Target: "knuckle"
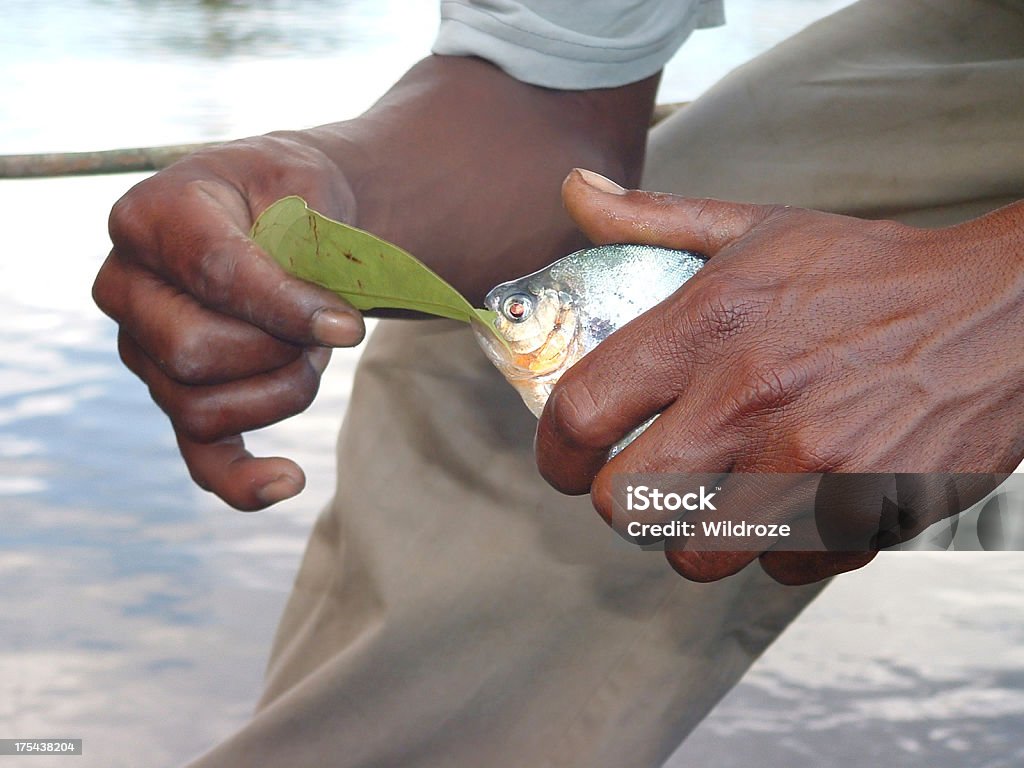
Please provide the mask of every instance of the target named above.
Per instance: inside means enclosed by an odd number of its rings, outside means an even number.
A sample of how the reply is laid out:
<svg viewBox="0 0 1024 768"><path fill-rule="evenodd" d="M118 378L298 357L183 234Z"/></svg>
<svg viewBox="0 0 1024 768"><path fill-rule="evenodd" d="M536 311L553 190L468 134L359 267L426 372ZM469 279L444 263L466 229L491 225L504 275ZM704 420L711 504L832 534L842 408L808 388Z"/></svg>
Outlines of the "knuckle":
<svg viewBox="0 0 1024 768"><path fill-rule="evenodd" d="M117 289L117 282L113 274L117 267L112 254L103 263L94 281L92 288L92 297L94 302L101 311L116 321L120 318L123 292Z"/></svg>
<svg viewBox="0 0 1024 768"><path fill-rule="evenodd" d="M620 521L615 520L616 504L612 477L606 472L599 472L590 487L590 496L593 507L604 520L610 525Z"/></svg>
<svg viewBox="0 0 1024 768"><path fill-rule="evenodd" d="M320 375L306 356L302 357L299 375L293 385L288 387L287 391L290 396L290 410L292 414L300 413L310 406L318 393L320 382Z"/></svg>
<svg viewBox="0 0 1024 768"><path fill-rule="evenodd" d="M189 232L178 232L179 241L175 243L177 251L193 254L192 258L178 262L179 279L208 305L221 306L229 304L237 289L237 283L243 266L239 260L238 242L229 238L215 238L205 231L197 229ZM216 183L201 179L192 179L183 184L181 193L185 208L189 210L199 210L213 205L222 191Z"/></svg>
<svg viewBox="0 0 1024 768"><path fill-rule="evenodd" d="M201 254L197 261L195 273L192 277L192 283L197 294L202 297L205 303L214 306L223 306L229 303L238 271L238 261L225 249L200 246Z"/></svg>
<svg viewBox="0 0 1024 768"><path fill-rule="evenodd" d="M736 384L732 394L737 411L746 415L754 415L775 411L795 403L822 377L824 361L821 355L788 356L781 350L771 351L767 343L761 343L759 347L743 356L739 364L739 372L734 380Z"/></svg>
<svg viewBox="0 0 1024 768"><path fill-rule="evenodd" d="M752 438L752 444L756 446L756 467L758 471L793 473L820 473L841 471L849 465L848 456L842 439L828 430L821 422L807 419L804 414L794 418L784 419Z"/></svg>
<svg viewBox="0 0 1024 768"><path fill-rule="evenodd" d="M848 463L845 454L840 447L827 439L820 430L815 430L811 433L805 432L798 432L794 440L795 444L793 452L793 471L800 472L813 472L822 473L839 471Z"/></svg>
<svg viewBox="0 0 1024 768"><path fill-rule="evenodd" d="M583 448L602 448L600 421L600 410L593 393L586 383L580 380L566 383L554 390L549 400L549 408L553 427L559 436L572 445Z"/></svg>
<svg viewBox="0 0 1024 768"><path fill-rule="evenodd" d="M163 371L178 382L185 384L203 384L210 380L210 357L211 351L206 340L196 333L175 333L169 338L167 351L158 357L157 361Z"/></svg>
<svg viewBox="0 0 1024 768"><path fill-rule="evenodd" d="M796 213L804 215L808 212L807 209L794 208L792 206L780 204L769 204L757 208L762 221L775 221L790 218Z"/></svg>
<svg viewBox="0 0 1024 768"><path fill-rule="evenodd" d="M150 236L151 228L152 211L149 194L152 184L150 180L144 180L131 189L112 206L108 219L108 232L112 242L117 248L131 252L139 250Z"/></svg>
<svg viewBox="0 0 1024 768"><path fill-rule="evenodd" d="M141 378L142 378L141 368L138 363L136 356L133 352L132 343L122 330L118 335L117 340L117 349L120 360L127 368Z"/></svg>
<svg viewBox="0 0 1024 768"><path fill-rule="evenodd" d="M731 339L757 326L764 317L767 310L767 301L753 292L727 278L723 277L709 280L704 283L697 298L698 314L698 322L702 331L716 341Z"/></svg>
<svg viewBox="0 0 1024 768"><path fill-rule="evenodd" d="M783 436L778 442L772 468L777 471L802 473L809 472L823 473L840 470L846 462L839 448L829 442L823 431L815 426L804 425L799 427L786 429Z"/></svg>
<svg viewBox="0 0 1024 768"><path fill-rule="evenodd" d="M209 398L194 396L182 401L173 412L169 414L176 428L194 441L201 443L210 443L225 436L225 411L214 403Z"/></svg>
<svg viewBox="0 0 1024 768"><path fill-rule="evenodd" d="M299 139L293 131L276 131L261 137L262 143L254 148L255 152L261 156L269 155L273 157L288 157L288 162L284 164L274 164L270 167L276 169L279 174L287 173L304 176L309 172L318 170L322 168L326 157L323 152L310 144L306 141Z"/></svg>
<svg viewBox="0 0 1024 768"><path fill-rule="evenodd" d="M309 195L310 189L320 183L324 176L323 169L330 165L330 161L321 150L300 139L292 131L279 131L260 136L237 140L219 149L221 154L230 154L233 161L245 165L248 170L245 181L245 186L257 210L275 199L273 190L288 189L301 190L304 197Z"/></svg>
<svg viewBox="0 0 1024 768"><path fill-rule="evenodd" d="M751 414L775 410L791 401L800 388L800 373L784 363L754 362L746 367L745 375L741 378L738 390L735 396L737 405L743 413Z"/></svg>

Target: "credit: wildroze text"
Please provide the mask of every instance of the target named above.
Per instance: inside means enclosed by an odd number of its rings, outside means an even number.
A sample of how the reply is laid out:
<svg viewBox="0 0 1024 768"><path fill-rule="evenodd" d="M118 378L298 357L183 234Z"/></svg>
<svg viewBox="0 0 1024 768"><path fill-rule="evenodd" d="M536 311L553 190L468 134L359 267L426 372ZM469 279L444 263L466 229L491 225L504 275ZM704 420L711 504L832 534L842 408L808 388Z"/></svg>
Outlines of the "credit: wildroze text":
<svg viewBox="0 0 1024 768"><path fill-rule="evenodd" d="M626 531L629 536L665 538L703 536L707 538L789 537L792 532L789 524L752 524L745 521L720 520L714 521L700 521L700 535L696 523L688 521L673 520L662 523L642 523L636 520L628 523ZM626 510L631 511L646 511L651 510L660 512L697 511L717 511L713 500L720 488L710 492L703 485L696 491L681 494L673 492L665 493L658 489L643 485L629 485L626 489Z"/></svg>

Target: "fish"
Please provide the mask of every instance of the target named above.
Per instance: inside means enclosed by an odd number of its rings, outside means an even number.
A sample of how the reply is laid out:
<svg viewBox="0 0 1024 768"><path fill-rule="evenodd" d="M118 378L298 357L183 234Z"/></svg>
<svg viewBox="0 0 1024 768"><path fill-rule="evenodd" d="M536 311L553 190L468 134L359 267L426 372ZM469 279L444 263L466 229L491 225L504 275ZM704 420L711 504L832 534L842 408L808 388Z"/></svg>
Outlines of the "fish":
<svg viewBox="0 0 1024 768"><path fill-rule="evenodd" d="M483 305L495 314L491 326L474 326L475 337L490 361L516 390L528 408L538 419L557 381L572 366L622 326L669 297L704 266L708 258L691 251L636 244L610 244L576 251L533 273L495 286L487 294ZM651 418L614 446L608 456L613 457L650 425Z"/></svg>

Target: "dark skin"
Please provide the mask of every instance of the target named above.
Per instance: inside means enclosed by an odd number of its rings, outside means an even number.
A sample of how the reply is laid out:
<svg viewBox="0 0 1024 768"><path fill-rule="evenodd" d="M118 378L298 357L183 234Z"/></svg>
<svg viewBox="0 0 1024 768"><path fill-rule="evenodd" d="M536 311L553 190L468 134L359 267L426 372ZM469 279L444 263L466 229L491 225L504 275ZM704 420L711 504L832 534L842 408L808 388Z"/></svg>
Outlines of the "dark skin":
<svg viewBox="0 0 1024 768"><path fill-rule="evenodd" d="M745 205L620 189L576 172L564 182L565 206L593 242L637 242L697 250L713 257L706 267L671 298L617 332L565 374L552 393L539 424L536 447L539 470L554 487L566 493L590 493L596 508L611 523L613 474L640 472L950 472L1009 473L1024 459L1024 354L1024 202L957 226L931 230L791 208ZM874 553L706 552L668 551L670 564L685 577L706 582L728 576L758 557L766 572L784 583L806 583L866 564ZM614 460L605 463L607 449L638 424L659 411L663 416ZM791 522L784 508L770 522Z"/></svg>
<svg viewBox="0 0 1024 768"><path fill-rule="evenodd" d="M126 365L141 378L171 421L183 457L195 482L240 510L258 509L299 493L306 481L300 467L285 457L254 458L245 448L242 434L301 412L313 400L332 346L357 345L364 334L361 315L332 293L288 276L246 237L254 218L279 197L297 193L326 215L361 226L412 251L477 303L494 283L536 269L586 242L558 203L559 183L571 167L582 164L636 184L658 77L619 88L576 92L555 91L522 84L486 62L469 58L432 56L418 64L361 118L304 131L280 133L236 142L192 155L131 189L114 207L109 220L113 249L93 285L96 303L120 325L119 350Z"/></svg>
<svg viewBox="0 0 1024 768"><path fill-rule="evenodd" d="M715 258L686 289L615 335L563 378L540 423L536 455L543 475L561 491L592 494L599 512L606 513L610 473L618 469L758 469L765 471L945 469L996 471L1014 467L1021 457L1021 368L1012 352L1021 334L1020 280L1022 213L1020 205L941 234L793 209L742 206L637 193L608 196L571 177L565 187L566 205L586 236L598 242L631 241L695 248ZM364 335L360 314L333 294L287 276L246 237L254 217L277 198L297 193L328 215L369 229L417 254L476 303L494 283L535 270L586 242L558 202L558 184L572 166L589 167L628 184L637 184L657 77L617 89L565 93L523 85L480 60L434 56L416 66L364 116L348 122L245 140L195 154L133 188L113 209L109 225L114 246L94 285L95 301L120 324L119 347L125 363L142 379L172 422L183 458L196 482L239 509L258 509L297 494L305 484L301 469L287 457L254 457L245 450L242 433L297 414L312 401L332 346L356 345ZM759 562L777 580L800 584L865 564L871 554L812 555L766 551ZM723 578L757 557L758 553L669 554L680 574L698 580ZM663 410L666 414L622 455L602 469L605 449L648 415ZM967 375L984 365L987 377Z"/></svg>

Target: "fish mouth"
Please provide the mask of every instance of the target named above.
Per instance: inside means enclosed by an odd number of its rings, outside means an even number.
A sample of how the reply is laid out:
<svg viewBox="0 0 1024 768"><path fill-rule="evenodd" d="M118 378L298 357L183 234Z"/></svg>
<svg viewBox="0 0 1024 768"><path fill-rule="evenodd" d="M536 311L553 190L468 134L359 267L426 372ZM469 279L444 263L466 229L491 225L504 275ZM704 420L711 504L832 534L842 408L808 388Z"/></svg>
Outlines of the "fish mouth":
<svg viewBox="0 0 1024 768"><path fill-rule="evenodd" d="M471 325L476 341L494 367L515 387L518 383L532 380L541 374L521 364L519 360L522 356L516 354L494 328L482 322L473 321Z"/></svg>
<svg viewBox="0 0 1024 768"><path fill-rule="evenodd" d="M475 319L471 323L471 327L478 344L492 364L508 379L517 378L524 378L529 375L529 371L517 367L513 361L513 354L504 341L499 335L495 327Z"/></svg>
<svg viewBox="0 0 1024 768"><path fill-rule="evenodd" d="M553 385L553 381L545 382L539 377L538 373L516 363L517 356L495 330L484 323L474 321L471 325L476 340L488 359L515 390L532 413L539 418Z"/></svg>

